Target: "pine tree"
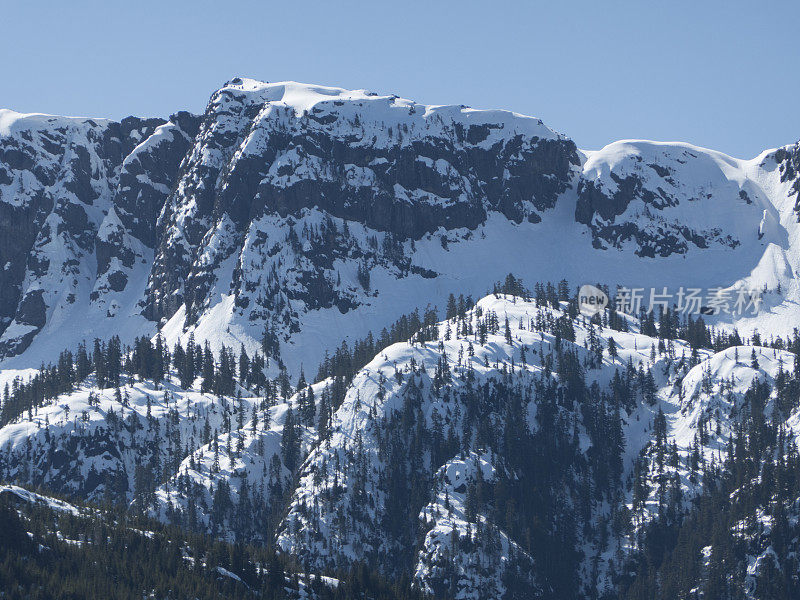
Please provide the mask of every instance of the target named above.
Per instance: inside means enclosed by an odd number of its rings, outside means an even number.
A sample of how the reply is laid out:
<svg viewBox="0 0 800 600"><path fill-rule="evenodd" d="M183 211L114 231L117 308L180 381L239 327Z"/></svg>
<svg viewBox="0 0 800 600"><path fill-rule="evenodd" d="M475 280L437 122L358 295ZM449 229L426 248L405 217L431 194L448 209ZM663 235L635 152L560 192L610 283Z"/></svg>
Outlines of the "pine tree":
<svg viewBox="0 0 800 600"><path fill-rule="evenodd" d="M283 461L289 471L293 471L298 467L297 462L299 457L300 443L299 432L295 423L294 415L291 407L289 407L285 414L283 433L281 444Z"/></svg>
<svg viewBox="0 0 800 600"><path fill-rule="evenodd" d="M608 353L612 360L614 360L618 357L617 345L614 338L609 337L607 345Z"/></svg>
<svg viewBox="0 0 800 600"><path fill-rule="evenodd" d="M208 342L206 341L205 346L202 352L202 375L201 391L204 393L209 393L215 389L215 369L214 358Z"/></svg>

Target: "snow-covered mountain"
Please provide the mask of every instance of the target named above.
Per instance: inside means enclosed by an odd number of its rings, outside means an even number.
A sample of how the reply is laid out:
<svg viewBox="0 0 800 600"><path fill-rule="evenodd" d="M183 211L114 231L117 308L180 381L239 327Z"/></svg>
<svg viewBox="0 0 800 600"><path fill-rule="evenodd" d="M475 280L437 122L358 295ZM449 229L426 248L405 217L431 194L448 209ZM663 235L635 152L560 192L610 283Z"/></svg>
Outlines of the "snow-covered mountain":
<svg viewBox="0 0 800 600"><path fill-rule="evenodd" d="M663 581L669 558L654 538L684 535L680 547L698 558L696 578L712 585L719 570L736 573L743 597L760 597L773 567L789 575L800 541L800 508L791 496L800 425L800 223L800 143L743 160L687 144L626 140L589 152L529 116L457 106L427 106L393 96L288 82L269 84L237 77L212 95L204 114L114 121L0 112L0 394L0 480L97 503L110 502L188 530L275 547L310 574L336 577L361 563L436 598L628 597L647 597L647 582ZM705 324L679 313L629 316L608 308L592 319L580 314L573 287L582 283L675 289L761 289L764 301L756 313L704 315ZM702 502L728 494L720 509L736 523L710 531ZM731 532L738 553L721 553L720 530ZM774 471L782 475L776 490L763 490Z"/></svg>
<svg viewBox="0 0 800 600"><path fill-rule="evenodd" d="M612 285L729 287L743 281L782 291L762 317L776 334L796 314L798 251L797 212L800 146L771 150L747 162L686 144L623 141L589 153L535 119L504 111L482 111L460 106L427 106L393 96L292 83L269 84L236 78L214 93L202 117L180 112L168 121L129 118L120 123L4 112L0 119L0 259L1 264L0 351L5 368L21 368L54 358L66 344L118 331L125 340L161 329L170 342L194 332L197 340L256 349L268 325L278 338L280 359L296 373L301 364L312 369L345 338L360 337L427 303L440 304L453 290L479 295L510 271L528 280L600 281ZM760 323L750 320L740 325L752 329Z"/></svg>

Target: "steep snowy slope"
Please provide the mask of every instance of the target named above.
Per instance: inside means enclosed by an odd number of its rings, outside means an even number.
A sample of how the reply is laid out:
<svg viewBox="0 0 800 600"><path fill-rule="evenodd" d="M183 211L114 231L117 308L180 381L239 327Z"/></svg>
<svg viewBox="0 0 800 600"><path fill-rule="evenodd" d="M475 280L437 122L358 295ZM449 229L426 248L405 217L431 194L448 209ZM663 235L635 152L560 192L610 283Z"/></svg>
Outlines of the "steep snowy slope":
<svg viewBox="0 0 800 600"><path fill-rule="evenodd" d="M194 530L200 529L233 539L245 538L269 543L283 504L285 495L291 488L295 463L305 456L317 441L317 431L312 420L303 419L304 402L309 390L322 398L329 381L310 386L300 395L296 394L282 403L270 405L264 400L243 401L244 412L238 413L238 426L196 449L192 448L175 470L157 489L152 514L163 520L180 524ZM296 442L294 459L288 452L286 440L290 436ZM291 432L284 437L288 419ZM318 412L312 400L312 413Z"/></svg>
<svg viewBox="0 0 800 600"><path fill-rule="evenodd" d="M785 425L790 438L797 440L800 433L797 424L796 398L787 398L777 380L791 378L796 365L796 355L791 352L762 347L734 346L708 356L690 368L688 364L679 365L675 371L684 375L675 379L671 388L662 390L659 408L665 415L666 435L673 445L679 462L668 464L653 442L646 450L651 487L646 498L642 498L641 513L636 516L646 521L659 514L659 509L663 510L664 495L673 482L661 484L661 476L666 473L665 482L677 475L682 494L692 497L702 484L701 464L712 463L722 465L726 460L734 434L751 410L753 392L759 385L764 386L769 395L762 399L765 416Z"/></svg>
<svg viewBox="0 0 800 600"><path fill-rule="evenodd" d="M0 114L0 265L0 356L13 356L27 349L36 338L27 359L13 363L22 367L34 366L43 359L53 360L66 345L75 346L82 338L97 335L106 338L119 331L127 337L153 330L137 309L152 261L156 220L196 127L195 117L181 112L170 120L129 118L119 122L38 115L24 115L4 110Z"/></svg>

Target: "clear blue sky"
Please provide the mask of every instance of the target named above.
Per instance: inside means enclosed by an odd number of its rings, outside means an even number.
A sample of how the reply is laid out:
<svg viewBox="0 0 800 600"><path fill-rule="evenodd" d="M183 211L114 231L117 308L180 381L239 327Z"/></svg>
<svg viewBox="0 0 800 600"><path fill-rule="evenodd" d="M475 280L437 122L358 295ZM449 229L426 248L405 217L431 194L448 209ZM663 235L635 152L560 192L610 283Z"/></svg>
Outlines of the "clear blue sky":
<svg viewBox="0 0 800 600"><path fill-rule="evenodd" d="M3 2L0 9L0 106L22 111L94 116L167 115L181 108L201 112L211 92L236 74L275 82L286 79L393 93L427 103L458 103L480 108L505 108L542 118L548 125L572 137L581 148L596 149L618 138L683 140L749 158L765 148L791 143L800 138L800 3L793 1L638 1L462 2L427 1L317 2L180 1L74 2Z"/></svg>

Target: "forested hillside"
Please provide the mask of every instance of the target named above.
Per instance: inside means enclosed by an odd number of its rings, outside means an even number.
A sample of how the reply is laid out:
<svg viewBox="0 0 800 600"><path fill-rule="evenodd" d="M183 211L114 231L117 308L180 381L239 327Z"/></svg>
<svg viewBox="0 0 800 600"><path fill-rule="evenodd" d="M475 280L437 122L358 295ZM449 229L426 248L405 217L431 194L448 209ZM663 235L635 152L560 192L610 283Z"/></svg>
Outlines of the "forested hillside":
<svg viewBox="0 0 800 600"><path fill-rule="evenodd" d="M315 378L265 377L265 355L190 343L168 347L159 336L126 346L116 338L69 350L27 382L13 381L5 395L0 433L0 468L4 480L93 502L136 519L152 519L186 535L254 545L252 552L272 552L315 576L383 578L432 597L516 598L651 597L789 598L798 591L798 427L800 334L765 339L707 326L703 320L668 309L657 316L643 311L638 319L610 308L590 318L579 312L577 297L567 282L526 286L511 274L481 301L451 294L440 322L433 308L400 318L391 328L339 349L323 361ZM355 565L370 565L359 576Z"/></svg>

